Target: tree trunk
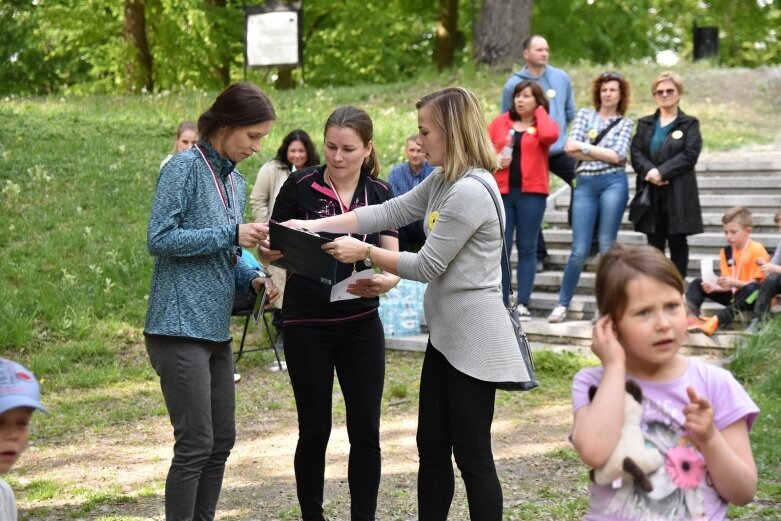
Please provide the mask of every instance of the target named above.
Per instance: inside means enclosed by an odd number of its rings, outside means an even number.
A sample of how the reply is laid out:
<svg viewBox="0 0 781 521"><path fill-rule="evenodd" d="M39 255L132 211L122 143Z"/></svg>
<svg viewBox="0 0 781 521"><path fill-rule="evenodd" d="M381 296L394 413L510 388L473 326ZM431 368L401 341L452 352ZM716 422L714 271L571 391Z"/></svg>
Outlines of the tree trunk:
<svg viewBox="0 0 781 521"><path fill-rule="evenodd" d="M152 72L153 59L150 53L146 35L145 6L144 0L124 0L124 23L123 32L126 43L130 51L130 58L126 64L126 85L129 91L137 92L144 88L150 93L154 87Z"/></svg>
<svg viewBox="0 0 781 521"><path fill-rule="evenodd" d="M439 15L436 27L436 31L433 56L433 62L439 71L451 67L453 64L455 52L463 43L458 42L463 39L458 30L458 0L439 0Z"/></svg>
<svg viewBox="0 0 781 521"><path fill-rule="evenodd" d="M279 66L277 78L275 82L275 88L278 90L289 90L295 87L293 80L292 72L295 67L289 66Z"/></svg>
<svg viewBox="0 0 781 521"><path fill-rule="evenodd" d="M230 51L227 45L220 46L218 43L218 56L217 54L218 63L214 64L212 68L215 74L219 79L224 87L229 86L231 82L230 71L230 58L229 53ZM218 9L226 9L226 0L209 0L209 4ZM219 24L212 28L218 31L223 31L223 24ZM220 43L224 43L223 40L219 40Z"/></svg>
<svg viewBox="0 0 781 521"><path fill-rule="evenodd" d="M483 0L481 16L475 31L474 45L475 51L474 57L476 62L496 66L508 66L518 61L522 54L523 41L530 35L533 0Z"/></svg>

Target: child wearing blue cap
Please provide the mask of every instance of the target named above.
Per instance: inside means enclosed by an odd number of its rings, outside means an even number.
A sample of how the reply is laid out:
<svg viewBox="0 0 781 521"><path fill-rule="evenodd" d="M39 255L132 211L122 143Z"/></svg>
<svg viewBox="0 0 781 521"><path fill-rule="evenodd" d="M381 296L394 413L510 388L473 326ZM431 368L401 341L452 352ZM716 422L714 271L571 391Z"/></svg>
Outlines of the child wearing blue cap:
<svg viewBox="0 0 781 521"><path fill-rule="evenodd" d="M26 447L29 433L29 425L32 414L35 409L47 412L40 402L40 387L33 374L21 365L11 360L0 358L0 474L8 473ZM17 521L17 512L14 494L6 482L0 477L0 520L7 521Z"/></svg>

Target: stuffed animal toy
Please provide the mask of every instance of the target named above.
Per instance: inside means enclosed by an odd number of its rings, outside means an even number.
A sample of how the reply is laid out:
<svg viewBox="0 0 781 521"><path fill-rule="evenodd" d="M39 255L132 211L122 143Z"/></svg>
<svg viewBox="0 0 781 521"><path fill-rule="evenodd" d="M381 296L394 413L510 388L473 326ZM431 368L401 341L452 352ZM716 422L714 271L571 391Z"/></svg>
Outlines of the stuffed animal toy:
<svg viewBox="0 0 781 521"><path fill-rule="evenodd" d="M621 431L621 436L617 445L604 467L592 470L590 474L591 480L600 485L609 485L619 478L623 480L631 479L647 493L654 489L647 476L662 466L664 459L662 454L658 449L646 445L641 427L642 413L642 389L632 380L627 380L625 393L623 425ZM590 386L589 396L592 401L597 391L597 386Z"/></svg>

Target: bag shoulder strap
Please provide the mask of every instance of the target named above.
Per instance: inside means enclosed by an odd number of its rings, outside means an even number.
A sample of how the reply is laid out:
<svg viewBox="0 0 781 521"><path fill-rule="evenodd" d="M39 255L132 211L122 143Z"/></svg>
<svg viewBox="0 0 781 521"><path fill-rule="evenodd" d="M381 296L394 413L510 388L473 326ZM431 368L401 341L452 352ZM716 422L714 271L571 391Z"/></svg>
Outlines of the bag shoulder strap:
<svg viewBox="0 0 781 521"><path fill-rule="evenodd" d="M481 183L488 191L495 205L498 217L500 228L500 235L502 243L502 259L506 265L508 273L512 273L511 266L509 260L509 253L505 242L504 225L501 210L498 199L491 187L485 180L474 174L467 174L466 176L474 179ZM515 309L516 305L513 300L514 298L514 294L512 289L512 285L510 285L510 308Z"/></svg>
<svg viewBox="0 0 781 521"><path fill-rule="evenodd" d="M607 134L607 133L621 121L622 121L623 117L619 117L609 124L606 128L601 131L591 143L594 146L598 145L598 144Z"/></svg>

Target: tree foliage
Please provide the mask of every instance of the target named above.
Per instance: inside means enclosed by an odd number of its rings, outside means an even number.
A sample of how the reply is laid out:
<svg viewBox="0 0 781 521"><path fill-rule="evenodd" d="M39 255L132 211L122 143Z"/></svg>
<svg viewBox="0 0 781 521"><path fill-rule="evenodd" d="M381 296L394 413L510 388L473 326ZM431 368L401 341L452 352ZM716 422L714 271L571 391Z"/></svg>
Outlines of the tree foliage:
<svg viewBox="0 0 781 521"><path fill-rule="evenodd" d="M693 49L692 38L693 26L717 26L720 30L720 63L731 66L755 66L781 62L781 45L778 30L781 25L781 6L772 0L643 0L621 1L593 0L547 0L534 2L533 31L545 35L558 59L573 61L582 60L597 63L620 63L637 60L653 60L658 52L670 50L687 60L691 58Z"/></svg>
<svg viewBox="0 0 781 521"><path fill-rule="evenodd" d="M132 80L133 64L139 60L138 49L126 44L124 4L118 0L1 0L0 5L0 94L92 93L124 91L129 84L137 89L167 90L180 87L214 90L243 77L244 22L243 11L245 0L143 0L151 78ZM546 35L556 60L613 63L653 60L659 51L672 50L685 59L692 56L692 29L694 24L719 26L721 64L748 66L781 63L781 45L777 29L781 26L781 4L776 0L546 0L534 2L531 31ZM454 67L471 60L473 30L481 16L484 0L305 0L303 18L304 68L293 71L292 81L318 86L363 83L386 83L419 75L433 66L440 2L458 6L456 36L452 53ZM518 23L509 18L493 24L499 33L499 22L515 27ZM139 5L142 0L127 0L128 4ZM518 53L509 50L510 59Z"/></svg>

